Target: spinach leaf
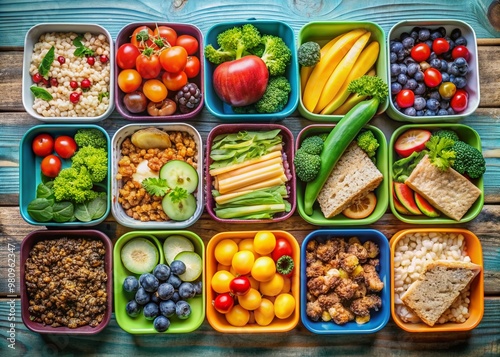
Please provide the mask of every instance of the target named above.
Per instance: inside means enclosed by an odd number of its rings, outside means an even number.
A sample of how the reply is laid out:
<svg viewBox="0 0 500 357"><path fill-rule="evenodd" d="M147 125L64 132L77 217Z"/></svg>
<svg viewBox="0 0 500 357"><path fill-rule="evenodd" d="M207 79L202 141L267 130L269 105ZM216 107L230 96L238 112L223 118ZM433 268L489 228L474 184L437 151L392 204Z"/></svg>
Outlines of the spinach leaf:
<svg viewBox="0 0 500 357"><path fill-rule="evenodd" d="M37 85L32 85L30 88L31 92L33 93L36 98L39 98L46 101L49 101L53 99L53 97L50 92L49 92L45 89L41 87L35 86Z"/></svg>
<svg viewBox="0 0 500 357"><path fill-rule="evenodd" d="M63 222L67 222L71 220L72 220L74 213L74 207L72 203L68 201L64 201L62 202L56 202L53 206L53 220L60 223Z"/></svg>
<svg viewBox="0 0 500 357"><path fill-rule="evenodd" d="M47 78L51 67L53 62L55 58L55 48L53 45L46 54L42 60L38 68L39 74L46 78Z"/></svg>
<svg viewBox="0 0 500 357"><path fill-rule="evenodd" d="M28 204L27 210L29 215L36 221L41 222L46 222L50 221L53 217L53 201L51 201L46 198L36 198Z"/></svg>
<svg viewBox="0 0 500 357"><path fill-rule="evenodd" d="M92 219L96 219L100 218L106 213L107 205L107 196L104 194L100 194L99 196L89 202L88 206L91 213Z"/></svg>
<svg viewBox="0 0 500 357"><path fill-rule="evenodd" d="M39 198L50 198L53 194L52 188L43 183L40 183L37 187L36 193L36 197Z"/></svg>
<svg viewBox="0 0 500 357"><path fill-rule="evenodd" d="M83 202L85 203L79 203L75 205L74 214L74 215L76 219L82 222L88 222L92 220L92 217L88 207L87 202Z"/></svg>

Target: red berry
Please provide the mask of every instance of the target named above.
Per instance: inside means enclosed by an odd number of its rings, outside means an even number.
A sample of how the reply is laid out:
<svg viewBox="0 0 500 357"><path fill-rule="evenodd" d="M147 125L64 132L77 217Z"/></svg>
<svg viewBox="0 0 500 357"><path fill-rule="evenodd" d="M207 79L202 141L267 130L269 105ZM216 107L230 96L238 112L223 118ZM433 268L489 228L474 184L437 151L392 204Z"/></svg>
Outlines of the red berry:
<svg viewBox="0 0 500 357"><path fill-rule="evenodd" d="M58 80L55 78L50 78L50 82L51 86L57 87L58 85Z"/></svg>
<svg viewBox="0 0 500 357"><path fill-rule="evenodd" d="M75 81L70 81L70 87L74 89L78 88L78 83Z"/></svg>
<svg viewBox="0 0 500 357"><path fill-rule="evenodd" d="M43 77L42 78L42 82L45 86L49 86L49 80Z"/></svg>
<svg viewBox="0 0 500 357"><path fill-rule="evenodd" d="M100 58L101 63L105 63L108 62L109 58L105 55L101 55Z"/></svg>
<svg viewBox="0 0 500 357"><path fill-rule="evenodd" d="M71 93L69 98L71 102L75 104L79 102L80 98L80 93L76 92L73 92Z"/></svg>
<svg viewBox="0 0 500 357"><path fill-rule="evenodd" d="M37 83L41 82L43 78L40 73L35 73L32 77L33 82Z"/></svg>
<svg viewBox="0 0 500 357"><path fill-rule="evenodd" d="M80 85L81 85L82 88L86 89L90 87L91 85L91 83L89 79L86 78L82 80Z"/></svg>
<svg viewBox="0 0 500 357"><path fill-rule="evenodd" d="M57 59L60 64L64 64L65 62L65 57L61 56L57 56L59 57Z"/></svg>
<svg viewBox="0 0 500 357"><path fill-rule="evenodd" d="M88 57L87 59L87 63L92 66L95 64L95 58L93 57Z"/></svg>

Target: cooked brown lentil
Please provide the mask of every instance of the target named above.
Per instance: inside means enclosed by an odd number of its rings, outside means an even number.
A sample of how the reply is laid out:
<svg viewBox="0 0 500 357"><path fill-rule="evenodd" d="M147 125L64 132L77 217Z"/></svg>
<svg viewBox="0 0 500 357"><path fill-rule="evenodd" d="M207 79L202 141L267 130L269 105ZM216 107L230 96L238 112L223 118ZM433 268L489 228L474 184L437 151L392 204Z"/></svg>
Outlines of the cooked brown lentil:
<svg viewBox="0 0 500 357"><path fill-rule="evenodd" d="M105 268L105 255L106 249L102 241L97 239L64 237L62 238L43 240L34 245L25 264L25 278L29 304L30 320L54 327L64 326L75 328L87 325L94 327L98 326L103 320L107 307L107 298L106 285L108 278Z"/></svg>

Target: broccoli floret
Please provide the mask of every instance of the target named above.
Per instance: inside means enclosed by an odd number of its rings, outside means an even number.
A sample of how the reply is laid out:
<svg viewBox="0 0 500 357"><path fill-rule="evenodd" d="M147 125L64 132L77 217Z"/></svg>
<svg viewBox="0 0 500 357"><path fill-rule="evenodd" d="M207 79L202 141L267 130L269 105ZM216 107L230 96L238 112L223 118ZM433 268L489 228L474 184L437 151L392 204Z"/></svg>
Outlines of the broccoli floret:
<svg viewBox="0 0 500 357"><path fill-rule="evenodd" d="M374 157L379 146L379 142L378 141L371 130L367 130L362 132L356 138L358 146L371 158L375 158Z"/></svg>
<svg viewBox="0 0 500 357"><path fill-rule="evenodd" d="M205 56L207 60L215 64L219 64L224 62L241 58L244 54L249 53L249 50L257 46L261 43L261 36L259 31L253 24L247 24L231 28L220 33L217 37L218 49L214 48L211 44L205 46Z"/></svg>
<svg viewBox="0 0 500 357"><path fill-rule="evenodd" d="M486 170L486 165L485 160L482 154L479 150L472 146L462 141L457 141L453 144L452 149L455 153L455 159L452 165L453 169L462 174L467 174L471 178L478 178L483 175Z"/></svg>
<svg viewBox="0 0 500 357"><path fill-rule="evenodd" d="M97 148L90 146L85 146L78 150L72 158L72 167L79 171L83 165L88 171L88 173L94 183L98 183L104 180L107 175L108 169L108 164L107 151L101 148Z"/></svg>
<svg viewBox="0 0 500 357"><path fill-rule="evenodd" d="M271 76L279 76L284 74L287 66L291 61L292 56L291 51L287 46L283 39L277 36L271 35L263 35L261 40L264 45L264 51L261 57L268 69Z"/></svg>
<svg viewBox="0 0 500 357"><path fill-rule="evenodd" d="M76 203L82 203L93 199L97 197L98 193L92 190L93 186L93 182L85 166L81 166L77 170L74 166L61 170L57 177L54 179L52 188L54 193L55 200L59 202L62 201L70 201Z"/></svg>
<svg viewBox="0 0 500 357"><path fill-rule="evenodd" d="M234 113L239 114L253 114L257 113L257 111L254 104L252 104L248 105L239 107L233 106L232 109Z"/></svg>
<svg viewBox="0 0 500 357"><path fill-rule="evenodd" d="M262 97L254 104L255 108L258 113L275 113L281 111L286 105L288 103L289 95L291 91L291 86L289 82L286 77L282 76L276 77L271 77L268 82L266 89Z"/></svg>
<svg viewBox="0 0 500 357"><path fill-rule="evenodd" d="M294 159L295 171L297 176L301 181L305 182L309 182L315 179L319 172L321 164L321 159L319 155L314 155L308 153L304 150L300 148L296 151Z"/></svg>
<svg viewBox="0 0 500 357"><path fill-rule="evenodd" d="M302 141L302 142L299 148L310 154L317 155L321 154L322 151L324 146L324 142L322 138L320 136L315 135L307 137Z"/></svg>
<svg viewBox="0 0 500 357"><path fill-rule="evenodd" d="M329 132L324 132L326 133L322 133L318 135L323 141L326 141L327 136L328 138Z"/></svg>
<svg viewBox="0 0 500 357"><path fill-rule="evenodd" d="M440 129L442 130L438 130L432 134L433 136L442 137L446 137L456 142L460 140L456 132L452 130L444 129Z"/></svg>
<svg viewBox="0 0 500 357"><path fill-rule="evenodd" d="M320 51L321 47L317 42L312 41L308 41L299 46L297 55L298 57L298 62L301 66L310 67L316 65L320 61L321 55Z"/></svg>
<svg viewBox="0 0 500 357"><path fill-rule="evenodd" d="M103 132L97 129L93 128L81 128L83 129L78 129L74 137L74 139L79 148L86 146L91 146L96 148L100 148L107 149L107 140Z"/></svg>
<svg viewBox="0 0 500 357"><path fill-rule="evenodd" d="M351 93L356 93L361 96L368 96L377 99L380 103L387 99L388 93L388 86L381 77L365 75L361 77L353 80L349 84L347 89Z"/></svg>

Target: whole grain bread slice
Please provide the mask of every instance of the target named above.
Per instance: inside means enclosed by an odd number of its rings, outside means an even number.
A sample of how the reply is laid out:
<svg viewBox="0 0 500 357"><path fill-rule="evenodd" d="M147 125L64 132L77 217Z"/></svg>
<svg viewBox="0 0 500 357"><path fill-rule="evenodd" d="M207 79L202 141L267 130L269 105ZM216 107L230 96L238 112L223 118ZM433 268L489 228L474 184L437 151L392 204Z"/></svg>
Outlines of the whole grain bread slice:
<svg viewBox="0 0 500 357"><path fill-rule="evenodd" d="M437 260L426 265L425 269L417 281L415 281L401 297L402 302L413 310L420 318L425 323L430 326L434 326L443 313L448 309L463 290L467 288L472 281L478 274L481 270L481 266L471 263L455 261L451 261Z"/></svg>
<svg viewBox="0 0 500 357"><path fill-rule="evenodd" d="M326 218L330 218L339 214L356 200L361 199L379 186L383 179L383 175L364 151L358 146L356 142L352 142L348 147L338 161L319 194L317 199L320 205L322 212Z"/></svg>

